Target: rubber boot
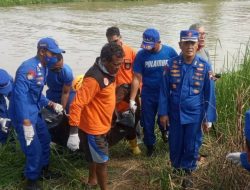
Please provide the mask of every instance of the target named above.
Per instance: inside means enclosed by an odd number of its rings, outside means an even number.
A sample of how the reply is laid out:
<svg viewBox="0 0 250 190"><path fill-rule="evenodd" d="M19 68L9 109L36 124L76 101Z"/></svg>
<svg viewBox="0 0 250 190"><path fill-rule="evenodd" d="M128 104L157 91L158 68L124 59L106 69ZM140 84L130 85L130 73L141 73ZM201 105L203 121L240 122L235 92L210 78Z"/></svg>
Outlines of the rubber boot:
<svg viewBox="0 0 250 190"><path fill-rule="evenodd" d="M38 180L33 180L27 179L26 186L25 184L24 190L42 190L42 189L39 185L37 181Z"/></svg>
<svg viewBox="0 0 250 190"><path fill-rule="evenodd" d="M147 149L147 155L146 153L147 157L152 157L155 150L155 149L154 145L146 145Z"/></svg>
<svg viewBox="0 0 250 190"><path fill-rule="evenodd" d="M129 140L130 148L131 149L133 154L136 155L142 154L141 153L141 151L138 145L137 144L137 139L136 138L132 140Z"/></svg>

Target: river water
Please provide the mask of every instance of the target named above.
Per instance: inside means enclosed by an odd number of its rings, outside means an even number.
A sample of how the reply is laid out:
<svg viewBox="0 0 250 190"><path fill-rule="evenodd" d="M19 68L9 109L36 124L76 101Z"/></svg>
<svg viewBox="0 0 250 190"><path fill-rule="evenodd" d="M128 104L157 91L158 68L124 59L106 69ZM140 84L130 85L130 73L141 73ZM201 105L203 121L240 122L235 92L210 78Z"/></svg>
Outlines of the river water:
<svg viewBox="0 0 250 190"><path fill-rule="evenodd" d="M107 28L116 24L120 29L124 42L136 49L140 47L142 33L148 27L155 27L161 32L161 41L172 46L179 52L178 42L180 30L187 29L192 23L201 22L205 25L207 33L207 45L213 60L214 68L217 72L224 71L228 68L224 63L228 63L229 66L237 62L238 54L243 55L243 52L250 35L250 1L242 0L237 1L231 0L219 1L215 0L185 1L156 1L95 2L67 3L61 4L22 6L16 7L0 8L0 67L5 69L13 75L21 62L36 54L36 45L38 40L42 37L50 36L55 38L59 43L59 45L67 51L64 57L65 63L70 64L75 75L85 73L88 68L93 64L95 57L99 55L101 48L106 41L105 33Z"/></svg>

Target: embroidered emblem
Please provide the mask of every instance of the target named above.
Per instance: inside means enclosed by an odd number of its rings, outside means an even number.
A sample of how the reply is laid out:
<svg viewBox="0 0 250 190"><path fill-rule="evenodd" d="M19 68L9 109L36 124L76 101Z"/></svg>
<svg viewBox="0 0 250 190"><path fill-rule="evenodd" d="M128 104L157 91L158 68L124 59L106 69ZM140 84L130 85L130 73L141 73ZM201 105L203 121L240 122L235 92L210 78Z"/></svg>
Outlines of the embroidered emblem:
<svg viewBox="0 0 250 190"><path fill-rule="evenodd" d="M131 67L131 64L129 63L125 63L125 67L128 71Z"/></svg>
<svg viewBox="0 0 250 190"><path fill-rule="evenodd" d="M109 81L108 78L104 78L103 81L105 86L108 86L109 85Z"/></svg>
<svg viewBox="0 0 250 190"><path fill-rule="evenodd" d="M30 80L34 79L35 75L36 77L36 72L32 70L28 71L27 75L27 79Z"/></svg>
<svg viewBox="0 0 250 190"><path fill-rule="evenodd" d="M201 80L201 78L196 76L193 76L192 79L199 80ZM202 78L202 80L203 80L203 79Z"/></svg>
<svg viewBox="0 0 250 190"><path fill-rule="evenodd" d="M129 70L131 67L131 60L129 59L124 59L124 63L125 69Z"/></svg>
<svg viewBox="0 0 250 190"><path fill-rule="evenodd" d="M180 67L176 64L175 64L171 67L175 69L179 68Z"/></svg>
<svg viewBox="0 0 250 190"><path fill-rule="evenodd" d="M171 73L179 73L181 71L179 70L173 69L175 70L171 70Z"/></svg>
<svg viewBox="0 0 250 190"><path fill-rule="evenodd" d="M198 76L202 76L204 74L196 72L195 75Z"/></svg>
<svg viewBox="0 0 250 190"><path fill-rule="evenodd" d="M172 88L175 89L177 88L177 85L176 84L172 84Z"/></svg>
<svg viewBox="0 0 250 190"><path fill-rule="evenodd" d="M124 63L125 65L124 64L125 68L125 69L129 70L131 67L131 63Z"/></svg>
<svg viewBox="0 0 250 190"><path fill-rule="evenodd" d="M200 82L196 81L197 82L194 82L195 87L196 86L200 86L201 85Z"/></svg>
<svg viewBox="0 0 250 190"><path fill-rule="evenodd" d="M203 71L205 69L203 68L197 68L198 71Z"/></svg>
<svg viewBox="0 0 250 190"><path fill-rule="evenodd" d="M198 80L198 77L196 76L192 76L192 79L194 79Z"/></svg>
<svg viewBox="0 0 250 190"><path fill-rule="evenodd" d="M195 89L193 90L194 94L198 94L200 91L197 89Z"/></svg>

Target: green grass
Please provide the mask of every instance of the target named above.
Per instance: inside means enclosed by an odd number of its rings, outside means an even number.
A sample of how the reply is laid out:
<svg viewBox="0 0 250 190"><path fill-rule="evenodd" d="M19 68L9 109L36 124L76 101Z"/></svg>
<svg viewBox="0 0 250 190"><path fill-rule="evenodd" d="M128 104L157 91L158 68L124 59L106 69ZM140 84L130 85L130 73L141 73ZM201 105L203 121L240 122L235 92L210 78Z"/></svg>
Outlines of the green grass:
<svg viewBox="0 0 250 190"><path fill-rule="evenodd" d="M195 184L195 189L204 190L237 190L250 189L249 183L250 179L249 172L225 160L226 154L233 151L241 151L244 144L243 132L244 126L244 114L246 110L250 108L250 60L249 43L244 51L239 51L239 55L244 54L244 60L239 61L236 55L234 68L229 72L223 73L221 78L216 83L218 121L208 135L205 135L205 139L202 147L201 152L208 155L205 164L201 166L194 172L193 177ZM180 190L183 176L173 173L170 165L168 151L168 146L162 142L159 132L157 132L157 141L155 158L147 158L145 155L145 148L141 143L142 155L138 156L131 155L127 142L123 141L110 149L110 158L108 170L109 176L109 185L110 189L119 190L160 190ZM84 160L83 155L70 152L62 148L53 146L51 152L51 170L59 172L64 176L56 180L48 180L40 181L45 190L56 189L64 190L73 189L84 189L83 183L87 178L88 175L87 164ZM4 146L0 147L0 189L6 190L19 189L24 185L24 181L21 176L24 164L24 157L17 142L16 144L8 143ZM224 65L229 65L226 61Z"/></svg>
<svg viewBox="0 0 250 190"><path fill-rule="evenodd" d="M161 186L164 187L168 186L168 182L165 182L164 173L167 167L169 172L171 170L168 163L168 146L161 141L160 137L158 137L158 143L156 151L157 156L153 158L147 158L145 154L138 156L132 156L132 155L128 147L128 143L124 141L121 142L112 148L110 153L111 159L109 163L109 186L115 189L143 189L148 188L153 189L157 189ZM61 147L52 146L51 151L51 160L50 169L53 171L60 172L64 176L56 180L44 180L40 182L44 189L83 189L84 187L83 182L86 181L88 174L87 164L84 160L82 153L73 153ZM0 147L0 189L20 189L24 186L25 182L21 175L24 165L24 157L19 146L19 142L13 143L8 142L5 146ZM141 146L144 153L145 151L144 146Z"/></svg>
<svg viewBox="0 0 250 190"><path fill-rule="evenodd" d="M222 74L222 78L216 82L216 89L217 107L218 121L216 122L217 130L217 135L223 137L227 137L227 135L242 135L242 127L244 124L244 114L246 110L250 108L250 61L249 42L243 51L240 50L233 60L233 65L230 71L226 72ZM243 53L244 57L240 65L238 60ZM224 67L227 68L228 62L225 62Z"/></svg>
<svg viewBox="0 0 250 190"><path fill-rule="evenodd" d="M93 2L97 0L0 0L0 7L13 6L25 5L34 4L51 4L58 3L75 2L87 2L91 1ZM104 1L122 1L120 0L101 0ZM140 0L121 0L124 1L142 1Z"/></svg>
<svg viewBox="0 0 250 190"><path fill-rule="evenodd" d="M50 4L56 3L73 2L80 2L85 0L1 0L0 3L0 7L3 6L11 6L22 5L35 4L39 4L52 3Z"/></svg>

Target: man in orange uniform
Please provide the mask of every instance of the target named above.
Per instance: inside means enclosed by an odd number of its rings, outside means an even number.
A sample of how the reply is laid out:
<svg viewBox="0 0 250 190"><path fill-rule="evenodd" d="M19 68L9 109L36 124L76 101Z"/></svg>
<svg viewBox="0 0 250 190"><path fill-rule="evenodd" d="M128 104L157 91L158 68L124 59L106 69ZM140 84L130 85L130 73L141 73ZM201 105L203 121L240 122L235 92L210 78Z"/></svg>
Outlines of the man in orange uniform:
<svg viewBox="0 0 250 190"><path fill-rule="evenodd" d="M129 107L129 97L131 86L132 79L133 75L133 65L136 53L132 48L127 45L123 43L119 28L114 26L110 27L106 30L106 35L108 42L114 42L122 47L125 54L122 64L116 76L116 84L117 88L116 93L116 103L115 116L119 119L119 115L128 111ZM138 110L135 114L135 124L130 127L126 125L119 124L119 121L115 123L109 135L108 141L111 146L115 144L124 137L129 141L130 147L134 155L140 154L141 152L137 144L136 133L136 127L139 120L140 114L140 109L136 109ZM139 105L139 98L137 95L137 101L138 101L137 105ZM126 96L128 97L126 101Z"/></svg>
<svg viewBox="0 0 250 190"><path fill-rule="evenodd" d="M109 158L108 153L108 144L106 136L111 127L112 116L115 108L115 76L119 68L123 61L124 53L123 49L115 43L108 43L102 47L100 58L99 56L94 64L86 73L84 77L83 84L77 92L71 105L69 113L70 134L67 145L70 147L78 146L81 138L80 148L84 151L86 160L89 162L89 171L88 186L92 186L98 183L101 189L102 190L107 190L107 162ZM78 127L79 129L79 138L78 135Z"/></svg>

